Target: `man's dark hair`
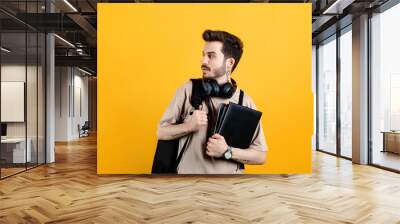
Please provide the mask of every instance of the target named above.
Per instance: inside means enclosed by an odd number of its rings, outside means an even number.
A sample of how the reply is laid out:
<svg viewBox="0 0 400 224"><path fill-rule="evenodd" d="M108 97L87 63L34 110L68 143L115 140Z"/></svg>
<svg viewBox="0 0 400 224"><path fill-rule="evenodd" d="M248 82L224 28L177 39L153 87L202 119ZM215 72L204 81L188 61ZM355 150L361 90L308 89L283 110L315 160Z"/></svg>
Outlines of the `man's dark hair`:
<svg viewBox="0 0 400 224"><path fill-rule="evenodd" d="M222 52L224 55L225 59L231 57L235 59L235 62L232 68L232 72L233 72L239 62L243 52L243 44L241 40L236 36L225 31L209 30L205 30L202 36L204 40L205 41L209 42L210 41L217 41L222 42Z"/></svg>

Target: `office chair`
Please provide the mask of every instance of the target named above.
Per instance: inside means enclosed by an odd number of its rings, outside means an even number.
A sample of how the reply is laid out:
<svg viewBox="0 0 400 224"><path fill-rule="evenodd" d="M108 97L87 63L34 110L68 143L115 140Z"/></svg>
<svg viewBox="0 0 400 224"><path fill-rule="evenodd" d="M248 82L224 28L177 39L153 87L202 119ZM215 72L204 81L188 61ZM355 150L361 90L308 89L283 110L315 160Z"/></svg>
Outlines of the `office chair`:
<svg viewBox="0 0 400 224"><path fill-rule="evenodd" d="M79 134L79 138L81 137L85 137L89 136L89 130L90 128L89 121L85 121L84 125L80 127L79 123L78 126Z"/></svg>

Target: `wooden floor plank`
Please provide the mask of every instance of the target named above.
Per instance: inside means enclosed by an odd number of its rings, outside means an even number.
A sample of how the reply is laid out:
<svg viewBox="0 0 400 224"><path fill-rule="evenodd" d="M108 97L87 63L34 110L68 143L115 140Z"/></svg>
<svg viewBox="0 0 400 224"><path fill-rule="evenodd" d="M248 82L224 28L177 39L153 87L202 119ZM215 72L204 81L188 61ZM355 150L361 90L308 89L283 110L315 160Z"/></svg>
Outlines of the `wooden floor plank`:
<svg viewBox="0 0 400 224"><path fill-rule="evenodd" d="M56 145L56 163L42 166L0 181L0 223L400 223L400 175L369 166L356 165L347 160L341 159L319 152L313 152L313 175L257 175L223 176L152 177L130 175L100 176L96 174L96 135L80 140Z"/></svg>

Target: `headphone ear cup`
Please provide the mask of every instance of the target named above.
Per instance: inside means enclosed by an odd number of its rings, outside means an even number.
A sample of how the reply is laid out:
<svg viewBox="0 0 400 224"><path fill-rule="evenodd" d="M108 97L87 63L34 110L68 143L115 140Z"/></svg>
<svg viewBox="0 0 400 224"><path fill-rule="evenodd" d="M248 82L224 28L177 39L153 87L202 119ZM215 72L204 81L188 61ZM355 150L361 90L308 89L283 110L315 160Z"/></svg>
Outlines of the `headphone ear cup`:
<svg viewBox="0 0 400 224"><path fill-rule="evenodd" d="M222 88L222 96L226 98L231 98L234 93L236 89L235 86L234 86L230 83L226 83L222 86L221 90Z"/></svg>
<svg viewBox="0 0 400 224"><path fill-rule="evenodd" d="M229 93L231 92L232 87L230 83L226 83L222 85L221 88L221 96L224 97L229 97Z"/></svg>
<svg viewBox="0 0 400 224"><path fill-rule="evenodd" d="M213 90L213 88L209 82L205 80L203 80L202 84L204 92L206 96L210 96Z"/></svg>
<svg viewBox="0 0 400 224"><path fill-rule="evenodd" d="M212 87L212 96L219 96L220 92L220 88L217 82L215 81L217 80L211 80L210 83Z"/></svg>

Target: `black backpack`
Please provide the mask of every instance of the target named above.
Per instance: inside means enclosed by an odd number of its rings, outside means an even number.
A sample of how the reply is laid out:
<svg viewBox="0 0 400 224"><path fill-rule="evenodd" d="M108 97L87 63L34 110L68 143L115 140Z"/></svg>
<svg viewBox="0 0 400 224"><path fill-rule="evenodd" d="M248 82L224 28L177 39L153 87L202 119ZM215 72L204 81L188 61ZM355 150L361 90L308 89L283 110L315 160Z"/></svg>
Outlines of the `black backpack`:
<svg viewBox="0 0 400 224"><path fill-rule="evenodd" d="M177 168L179 164L189 139L191 138L191 133L186 140L181 151L178 157L179 147L179 139L169 140L158 140L157 145L156 151L154 157L152 167L152 174L177 174ZM207 97L202 87L202 79L191 79L193 86L190 100L190 104L197 110L204 100L207 100ZM243 91L241 90L239 101L240 106L242 104L243 96ZM182 108L179 118L182 119L183 111ZM178 120L177 124L183 123L183 120Z"/></svg>

